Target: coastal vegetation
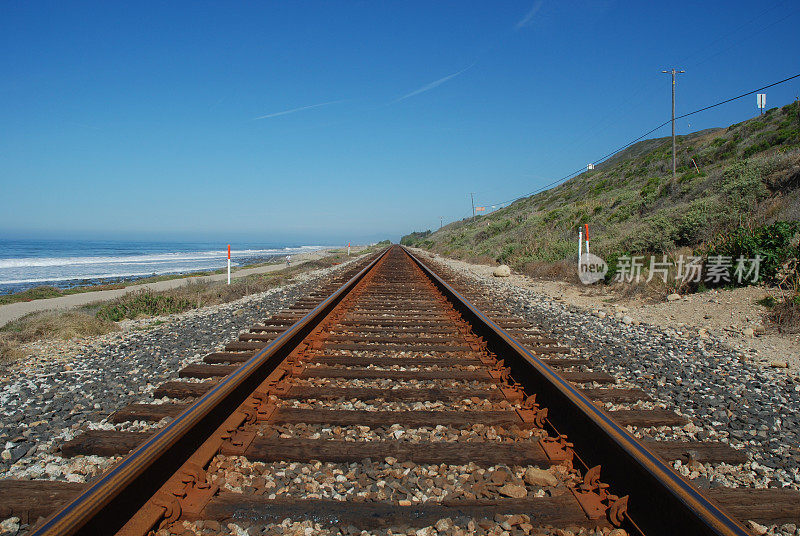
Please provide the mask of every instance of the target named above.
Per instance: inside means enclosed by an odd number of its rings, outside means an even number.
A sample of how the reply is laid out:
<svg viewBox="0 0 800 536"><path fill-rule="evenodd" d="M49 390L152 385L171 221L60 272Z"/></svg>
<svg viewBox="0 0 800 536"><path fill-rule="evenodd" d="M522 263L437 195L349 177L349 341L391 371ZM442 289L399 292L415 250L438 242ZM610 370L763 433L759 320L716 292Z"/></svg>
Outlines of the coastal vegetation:
<svg viewBox="0 0 800 536"><path fill-rule="evenodd" d="M80 311L49 311L33 313L7 324L0 329L0 363L13 361L24 356L20 345L43 339L53 339L68 340L76 338L106 334L120 329L115 323L98 317L94 314L82 310Z"/></svg>
<svg viewBox="0 0 800 536"><path fill-rule="evenodd" d="M665 256L673 260L682 255L696 255L708 260L709 255L753 256L758 253L763 259L760 279L776 285L781 273L789 298L780 307L782 318L791 316L797 295L783 271L798 257L798 221L800 217L800 103L794 103L767 111L764 115L724 128L705 130L677 138L677 176L672 178L670 137L641 141L608 160L554 188L519 200L490 214L452 223L435 232L410 233L401 242L450 257L489 264L501 262L526 275L576 280L577 236L579 227L589 224L592 252L604 258L610 267L606 282L612 282L619 258L626 255ZM668 284L631 286L658 299L674 291L687 292L704 290L704 285L684 286L672 281Z"/></svg>

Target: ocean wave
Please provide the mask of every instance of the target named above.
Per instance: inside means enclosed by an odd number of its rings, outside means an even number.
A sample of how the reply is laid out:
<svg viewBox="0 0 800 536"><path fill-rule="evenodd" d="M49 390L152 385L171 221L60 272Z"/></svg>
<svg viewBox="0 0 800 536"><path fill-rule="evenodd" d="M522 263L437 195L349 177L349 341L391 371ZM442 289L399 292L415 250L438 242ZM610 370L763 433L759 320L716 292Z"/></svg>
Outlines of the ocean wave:
<svg viewBox="0 0 800 536"><path fill-rule="evenodd" d="M227 251L211 251L182 252L136 255L106 256L58 257L36 257L12 259L8 258L0 258L0 269L43 267L60 267L89 265L142 264L154 264L199 261L206 261L214 259L227 259ZM320 250L326 246L301 246L292 248L232 250L231 255L237 257L252 257L287 254L293 252Z"/></svg>

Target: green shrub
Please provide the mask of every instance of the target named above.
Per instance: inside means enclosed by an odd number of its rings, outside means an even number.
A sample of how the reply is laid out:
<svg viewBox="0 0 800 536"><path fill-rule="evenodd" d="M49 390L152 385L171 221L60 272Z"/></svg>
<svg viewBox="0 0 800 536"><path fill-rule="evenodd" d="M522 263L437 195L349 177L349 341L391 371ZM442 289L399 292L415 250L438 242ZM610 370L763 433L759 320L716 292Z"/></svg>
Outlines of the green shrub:
<svg viewBox="0 0 800 536"><path fill-rule="evenodd" d="M716 256L730 257L733 267L729 271L730 282L721 281L717 286L728 284L735 285L740 285L733 274L738 258L751 259L760 256L759 272L757 282L765 281L773 282L778 271L786 260L800 257L800 249L794 242L794 238L800 227L800 221L789 222L781 221L769 225L751 228L747 227L741 227L728 234L718 237L716 241L708 246L704 254L706 263L709 257ZM751 280L741 281L742 285L752 284Z"/></svg>
<svg viewBox="0 0 800 536"><path fill-rule="evenodd" d="M417 232L415 231L401 238L400 244L408 246L413 246L418 242L432 234L432 230L425 230L427 231Z"/></svg>
<svg viewBox="0 0 800 536"><path fill-rule="evenodd" d="M755 302L758 304L768 308L772 308L776 306L778 302L777 301L774 297L770 296L765 296L765 297L758 300Z"/></svg>
<svg viewBox="0 0 800 536"><path fill-rule="evenodd" d="M691 203L688 210L678 221L675 231L674 242L679 246L691 246L700 242L705 238L709 223L718 216L719 209L715 201L707 199L700 199Z"/></svg>
<svg viewBox="0 0 800 536"><path fill-rule="evenodd" d="M50 286L39 286L17 293L0 296L0 305L22 301L30 301L61 296L62 292L57 288Z"/></svg>
<svg viewBox="0 0 800 536"><path fill-rule="evenodd" d="M721 189L721 193L725 199L731 212L743 214L749 213L757 201L768 195L768 190L762 179L764 171L759 165L749 162L740 162L729 167L724 171Z"/></svg>
<svg viewBox="0 0 800 536"><path fill-rule="evenodd" d="M156 316L181 312L194 308L196 304L188 299L171 296L155 294L151 292L142 292L123 297L110 304L102 306L97 313L98 318L117 322L126 319L134 319L141 316Z"/></svg>
<svg viewBox="0 0 800 536"><path fill-rule="evenodd" d="M674 238L676 234L676 224L674 219L663 213L659 213L644 221L642 225L633 233L628 238L627 243L632 251L641 252L661 252L670 249L674 244Z"/></svg>

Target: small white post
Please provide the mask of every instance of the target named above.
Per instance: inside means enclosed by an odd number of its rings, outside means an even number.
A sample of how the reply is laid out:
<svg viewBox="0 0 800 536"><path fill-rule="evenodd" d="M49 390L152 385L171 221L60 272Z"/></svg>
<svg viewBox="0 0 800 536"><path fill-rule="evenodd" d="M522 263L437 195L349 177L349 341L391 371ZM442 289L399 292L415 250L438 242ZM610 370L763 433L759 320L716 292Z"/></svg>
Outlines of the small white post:
<svg viewBox="0 0 800 536"><path fill-rule="evenodd" d="M227 256L227 284L230 285L231 283L231 247L229 243L228 245Z"/></svg>
<svg viewBox="0 0 800 536"><path fill-rule="evenodd" d="M347 249L347 255L350 256L351 243L349 241Z"/></svg>
<svg viewBox="0 0 800 536"><path fill-rule="evenodd" d="M583 235L582 231L583 230L579 228L579 254L578 259L579 269L580 267L580 260L582 256Z"/></svg>

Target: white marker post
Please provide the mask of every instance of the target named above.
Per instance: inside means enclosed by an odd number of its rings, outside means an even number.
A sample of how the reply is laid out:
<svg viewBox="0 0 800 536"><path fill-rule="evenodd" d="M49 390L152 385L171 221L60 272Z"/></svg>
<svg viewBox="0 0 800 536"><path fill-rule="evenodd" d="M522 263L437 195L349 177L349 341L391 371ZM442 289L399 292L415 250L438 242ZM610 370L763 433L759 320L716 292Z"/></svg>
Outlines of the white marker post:
<svg viewBox="0 0 800 536"><path fill-rule="evenodd" d="M760 114L763 114L765 108L766 102L766 94L762 94L761 93L757 94L757 106L760 110Z"/></svg>
<svg viewBox="0 0 800 536"><path fill-rule="evenodd" d="M583 252L582 253L583 241L583 233L581 228L579 226L579 248L578 263L578 267L580 271L580 265L581 259Z"/></svg>
<svg viewBox="0 0 800 536"><path fill-rule="evenodd" d="M227 284L230 285L231 283L231 248L230 244L228 244L227 251Z"/></svg>
<svg viewBox="0 0 800 536"><path fill-rule="evenodd" d="M347 248L347 255L350 256L351 243L349 241Z"/></svg>

